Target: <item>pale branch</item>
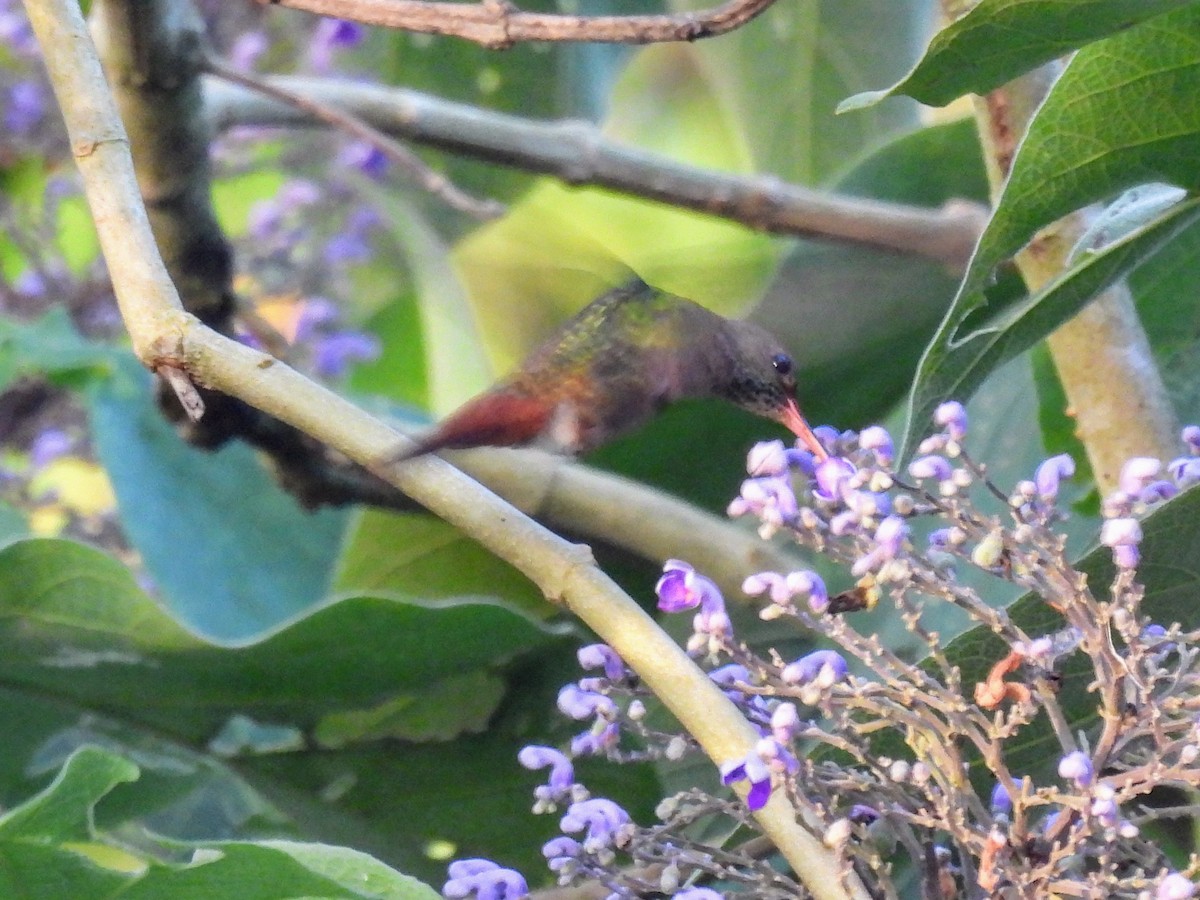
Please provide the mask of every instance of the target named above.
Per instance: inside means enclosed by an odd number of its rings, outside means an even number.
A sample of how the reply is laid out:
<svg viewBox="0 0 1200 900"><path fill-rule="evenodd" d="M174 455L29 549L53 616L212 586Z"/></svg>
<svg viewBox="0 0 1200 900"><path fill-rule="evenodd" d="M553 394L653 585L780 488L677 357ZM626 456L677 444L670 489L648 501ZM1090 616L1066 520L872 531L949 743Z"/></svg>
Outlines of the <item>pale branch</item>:
<svg viewBox="0 0 1200 900"><path fill-rule="evenodd" d="M1165 459L1175 455L1180 428L1128 286L1119 281L1100 293L1087 306L1048 337L1048 346L1068 401L1068 412L1074 417L1077 434L1085 448L1100 491L1104 495L1116 489L1123 462L1139 455ZM998 198L1018 147L1036 111L1057 77L1060 64L1050 63L976 99L976 117L994 198ZM1053 282L1068 266L1071 252L1099 211L1094 207L1075 212L1042 230L1032 242L1015 257L1016 264L1031 293Z"/></svg>
<svg viewBox="0 0 1200 900"><path fill-rule="evenodd" d="M150 202L152 228L172 279L179 287L185 307L220 332L229 333L238 308L231 288L232 254L211 207L207 124L201 112L197 84L203 64L201 22L190 18L188 0L161 0L132 4L124 0L95 0L92 10L95 31L125 120L135 137L133 151L141 190ZM479 470L482 481L530 515L582 537L624 549L658 563L680 555L701 566L733 598L746 574L763 569L787 570L801 564L786 548L767 546L735 525L652 488L544 456L465 454L463 464ZM157 368L172 379L162 402L188 440L200 447L215 447L230 439L242 439L267 455L281 485L307 507L361 503L397 510L413 510L419 505L387 483L290 426L235 399L212 391L178 393L184 373L167 362ZM202 419L179 418L177 398L206 407Z"/></svg>
<svg viewBox="0 0 1200 900"><path fill-rule="evenodd" d="M932 259L954 271L964 271L988 215L983 207L967 201L955 201L937 210L816 191L769 176L745 176L688 165L607 139L590 123L575 120L537 121L457 103L412 90L311 77L273 76L263 80L291 93L348 112L388 135L533 173L550 175L572 185L593 185L728 219L758 231L849 243ZM206 108L217 132L241 126L310 127L312 118L293 107L232 85L206 78L205 89Z"/></svg>
<svg viewBox="0 0 1200 900"><path fill-rule="evenodd" d="M369 143L381 151L405 176L449 207L479 220L493 219L504 213L505 207L497 201L473 197L451 181L443 174L435 171L409 149L353 114L235 69L210 58L205 62L205 68L216 77L292 106L313 118Z"/></svg>
<svg viewBox="0 0 1200 900"><path fill-rule="evenodd" d="M389 427L268 355L223 336L184 311L159 254L137 187L128 141L76 0L28 0L26 7L62 111L118 301L138 356L151 368L166 362L180 365L196 380L266 411L364 465L392 451L399 438ZM587 548L566 542L440 459L424 458L394 469L393 484L529 577L553 601L572 611L617 651L718 764L743 759L754 747L759 735L722 691L630 597L595 565ZM870 897L860 881L843 875L838 857L797 820L810 814L777 791L754 817L817 900Z"/></svg>
<svg viewBox="0 0 1200 900"><path fill-rule="evenodd" d="M775 0L732 0L708 10L664 15L592 16L525 12L506 0L482 0L478 3L438 2L431 0L258 0L264 5L280 5L321 15L420 33L457 37L493 49L505 49L522 42L584 42L642 44L699 40L727 33L747 23L768 8Z"/></svg>

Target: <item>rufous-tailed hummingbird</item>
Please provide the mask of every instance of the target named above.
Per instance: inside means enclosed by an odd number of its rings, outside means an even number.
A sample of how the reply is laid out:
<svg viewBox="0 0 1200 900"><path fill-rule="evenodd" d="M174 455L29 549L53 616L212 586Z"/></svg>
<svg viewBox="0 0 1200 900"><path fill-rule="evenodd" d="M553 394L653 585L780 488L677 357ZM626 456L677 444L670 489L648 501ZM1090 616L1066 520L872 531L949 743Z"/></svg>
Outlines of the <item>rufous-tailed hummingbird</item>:
<svg viewBox="0 0 1200 900"><path fill-rule="evenodd" d="M716 396L788 427L819 459L827 456L798 409L792 359L769 333L751 322L727 319L687 299L667 294L636 280L595 299L534 352L514 374L460 407L413 447L390 459L396 462L439 450L491 446L537 445L574 455L586 452L644 423L670 402L685 398Z"/></svg>

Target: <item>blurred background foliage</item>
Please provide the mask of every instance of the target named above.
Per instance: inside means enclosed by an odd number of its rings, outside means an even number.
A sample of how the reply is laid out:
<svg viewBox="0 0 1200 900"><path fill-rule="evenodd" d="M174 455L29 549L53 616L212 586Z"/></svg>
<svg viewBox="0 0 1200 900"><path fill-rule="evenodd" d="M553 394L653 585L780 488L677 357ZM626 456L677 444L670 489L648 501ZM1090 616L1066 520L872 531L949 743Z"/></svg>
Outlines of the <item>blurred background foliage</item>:
<svg viewBox="0 0 1200 900"><path fill-rule="evenodd" d="M514 763L519 745L563 742L573 729L552 714L557 688L575 677L580 628L555 616L528 581L431 516L356 509L302 511L245 445L207 454L183 444L154 408L149 378L129 355L36 49L17 4L0 1L0 228L0 435L4 448L0 500L0 723L0 788L3 879L39 898L99 896L113 884L137 884L127 896L217 896L239 865L270 874L249 896L428 896L428 890L381 866L376 893L361 893L297 844L237 843L270 836L346 845L436 884L450 856L484 855L533 873L554 823L527 814L535 777ZM923 259L841 243L766 235L724 220L423 148L420 156L468 190L509 203L505 215L483 225L446 209L353 139L325 132L240 128L214 137L214 205L237 254L237 289L245 305L290 342L292 359L346 393L416 423L444 414L512 367L560 321L631 272L729 315L751 316L781 336L799 361L802 405L812 422L855 429L879 420L901 432L918 363L958 290L962 273ZM929 208L988 197L973 121L898 98L834 115L844 98L900 81L934 35L937 11L932 1L784 0L732 35L692 44L643 47L524 45L499 54L456 40L354 28L248 2L200 2L214 48L243 70L371 80L523 117L586 119L614 142L686 164ZM745 449L778 429L716 403L686 403L588 460L720 513L738 488ZM1048 450L1080 453L1053 369L1037 342L1051 325L1026 327L1023 353L987 359L972 400L973 452L1003 485L1027 476ZM1139 267L1131 284L1181 418L1197 419L1197 228L1182 220L1178 230L1113 267L1113 278ZM581 779L647 819L663 785L700 777L690 768L590 765ZM930 53L911 90L938 103L993 84L972 81L959 57ZM600 561L635 597L651 598L656 566L598 545ZM983 44L1001 60L974 77L1006 78L1042 61L1002 29ZM1061 200L1070 209L1174 171L1144 166ZM218 840L227 855L209 883L179 866L186 843ZM1103 15L1120 4L1079 0L1077 15L1098 25L1056 51L1103 39L1131 22ZM1188 4L1146 3L1143 15L1180 37L1197 33ZM585 0L570 10L586 13L678 11L702 4ZM1193 143L1200 132L1186 78L1172 97ZM1096 522L1083 506L1068 526L1076 552L1093 540ZM1043 6L1026 33L1062 27ZM999 17L1024 14L1013 0L982 4ZM753 641L803 644L758 625ZM902 640L881 609L878 630Z"/></svg>

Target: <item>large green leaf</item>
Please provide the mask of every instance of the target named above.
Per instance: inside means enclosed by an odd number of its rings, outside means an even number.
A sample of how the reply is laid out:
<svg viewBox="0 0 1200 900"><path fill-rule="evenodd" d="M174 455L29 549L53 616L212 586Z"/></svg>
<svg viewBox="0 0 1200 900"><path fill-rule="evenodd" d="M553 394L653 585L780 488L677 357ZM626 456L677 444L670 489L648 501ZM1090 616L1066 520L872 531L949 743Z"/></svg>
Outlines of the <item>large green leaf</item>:
<svg viewBox="0 0 1200 900"><path fill-rule="evenodd" d="M1200 217L1200 201L1193 200L1180 204L1101 251L1085 257L1039 293L1010 302L980 323L968 317L975 308L963 303L961 293L923 355L910 395L908 423L903 444L909 453L939 403L949 398L966 400L998 366L1037 343L1087 304L1095 294L1141 265Z"/></svg>
<svg viewBox="0 0 1200 900"><path fill-rule="evenodd" d="M107 375L117 363L120 355L111 348L85 340L74 327L65 308L54 307L37 320L26 322L6 316L0 318L0 389L6 388L22 376L41 376L63 385L79 385Z"/></svg>
<svg viewBox="0 0 1200 900"><path fill-rule="evenodd" d="M348 514L343 511L306 512L275 484L253 452L245 444L230 445L213 454L188 447L164 421L152 402L148 376L128 357L117 376L96 385L89 395L92 429L98 454L112 481L118 499L122 526L172 610L193 628L217 638L231 640L249 636L310 608L326 595Z"/></svg>
<svg viewBox="0 0 1200 900"><path fill-rule="evenodd" d="M889 96L907 95L929 105L942 106L969 92L982 94L1043 63L1065 55L1090 42L1118 33L1144 20L1186 5L1194 0L982 0L961 17L936 35L915 68L902 80L886 90L861 93L843 102L840 111L863 108Z"/></svg>
<svg viewBox="0 0 1200 900"><path fill-rule="evenodd" d="M432 889L362 853L345 848L285 841L215 842L202 845L189 864L165 864L109 841L93 826L93 809L121 783L137 780L140 769L127 759L97 747L84 746L68 757L57 777L45 790L0 818L0 883L6 897L36 897L40 900L77 900L81 898L189 898L215 900L236 897L251 900L287 900L305 896L359 900L422 900L438 896ZM175 845L170 848L175 853L191 848Z"/></svg>
<svg viewBox="0 0 1200 900"><path fill-rule="evenodd" d="M718 111L745 143L756 171L769 172L787 180L812 185L826 184L884 140L918 123L915 104L898 103L876 108L859 118L830 116L839 100L850 93L898 78L923 43L936 5L925 0L897 4L891 0L803 0L773 5L752 22L715 41L700 42L690 47L710 91L721 101ZM692 11L713 5L704 0L673 0L673 8Z"/></svg>
<svg viewBox="0 0 1200 900"><path fill-rule="evenodd" d="M127 570L100 552L66 541L29 539L0 550L0 596L5 615L0 620L0 680L11 686L22 685L122 714L197 743L212 740L232 715L247 712L258 721L290 725L309 734L327 714L371 706L389 697L419 694L428 686L475 669L499 665L549 640L534 623L496 604L463 602L439 607L368 597L351 598L320 607L282 628L230 647L209 643L182 628L142 593Z"/></svg>
<svg viewBox="0 0 1200 900"><path fill-rule="evenodd" d="M1191 5L1089 46L1075 56L1036 115L1013 163L1011 175L952 307L924 358L910 401L909 444L935 403L952 394L963 400L993 365L1052 330L1097 290L1136 267L1186 224L1194 205L1183 203L1074 269L1033 301L1025 300L1012 310L1012 301L989 296L997 268L1032 236L1036 229L1073 210L1144 182L1167 181L1190 189L1200 186L1193 160L1200 151L1200 107L1192 99L1200 94L1200 7Z"/></svg>

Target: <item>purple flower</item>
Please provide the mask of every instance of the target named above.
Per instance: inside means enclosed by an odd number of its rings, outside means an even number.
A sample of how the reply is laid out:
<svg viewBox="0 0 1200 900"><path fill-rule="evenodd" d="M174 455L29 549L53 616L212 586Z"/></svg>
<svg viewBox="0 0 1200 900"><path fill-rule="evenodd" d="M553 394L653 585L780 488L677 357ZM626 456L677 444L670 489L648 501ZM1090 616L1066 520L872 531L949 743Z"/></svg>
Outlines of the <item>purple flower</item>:
<svg viewBox="0 0 1200 900"><path fill-rule="evenodd" d="M745 699L745 694L739 691L731 689L730 686L739 682L747 684L751 683L751 677L749 671L742 664L731 663L709 671L709 678L716 684L721 687L726 695L735 703L742 703Z"/></svg>
<svg viewBox="0 0 1200 900"><path fill-rule="evenodd" d="M671 900L723 900L723 895L707 887L690 887L673 894Z"/></svg>
<svg viewBox="0 0 1200 900"><path fill-rule="evenodd" d="M252 30L243 33L236 38L229 51L228 58L231 67L244 72L252 71L261 57L269 47L269 40L263 32L258 30Z"/></svg>
<svg viewBox="0 0 1200 900"><path fill-rule="evenodd" d="M793 774L799 770L799 763L795 756L779 741L774 737L774 736L762 738L755 744L755 752L771 771Z"/></svg>
<svg viewBox="0 0 1200 900"><path fill-rule="evenodd" d="M528 887L524 878L516 871L504 868L487 859L466 859L452 862L448 868L449 879L442 888L443 896L452 900L473 897L479 900L515 900L528 896Z"/></svg>
<svg viewBox="0 0 1200 900"><path fill-rule="evenodd" d="M24 14L18 11L5 11L0 14L0 42L7 46L15 55L30 57L36 57L39 53L39 47L31 26Z"/></svg>
<svg viewBox="0 0 1200 900"><path fill-rule="evenodd" d="M1144 487L1138 495L1138 499L1143 503L1149 505L1171 499L1178 493L1178 487L1170 481L1160 479L1152 481Z"/></svg>
<svg viewBox="0 0 1200 900"><path fill-rule="evenodd" d="M558 709L565 715L576 720L582 720L596 715L610 720L615 718L617 711L615 703L608 696L594 692L581 690L575 683L564 685L558 694L557 703Z"/></svg>
<svg viewBox="0 0 1200 900"><path fill-rule="evenodd" d="M1138 545L1142 538L1142 531L1137 520L1130 518L1107 519L1102 526L1100 539L1102 544L1113 548L1114 563L1121 569L1131 569L1137 566L1139 559Z"/></svg>
<svg viewBox="0 0 1200 900"><path fill-rule="evenodd" d="M14 280L13 287L15 291L23 297L30 298L39 298L45 296L48 290L48 285L44 276L34 268L27 268Z"/></svg>
<svg viewBox="0 0 1200 900"><path fill-rule="evenodd" d="M748 780L751 786L746 797L747 807L753 811L762 808L769 798L771 789L771 772L757 752L752 750L744 759L736 760L723 764L720 768L723 784L728 786L740 781Z"/></svg>
<svg viewBox="0 0 1200 900"><path fill-rule="evenodd" d="M943 427L950 438L955 441L961 441L966 434L968 421L966 411L962 404L956 401L949 401L938 406L934 414L934 423Z"/></svg>
<svg viewBox="0 0 1200 900"><path fill-rule="evenodd" d="M569 795L575 786L573 766L570 760L557 749L544 746L530 745L521 749L518 755L518 761L524 768L533 771L549 767L551 771L547 784L538 786L535 790L535 799L548 807Z"/></svg>
<svg viewBox="0 0 1200 900"><path fill-rule="evenodd" d="M1073 781L1077 787L1083 788L1090 785L1094 777L1094 769L1088 756L1081 751L1075 750L1061 758L1058 768L1058 774L1062 777Z"/></svg>
<svg viewBox="0 0 1200 900"><path fill-rule="evenodd" d="M338 321L340 317L340 311L334 302L324 297L314 296L305 300L296 321L294 339L298 343L303 343L311 341Z"/></svg>
<svg viewBox="0 0 1200 900"><path fill-rule="evenodd" d="M746 470L751 476L758 477L784 475L789 469L789 460L787 450L782 439L757 443L752 447L747 455Z"/></svg>
<svg viewBox="0 0 1200 900"><path fill-rule="evenodd" d="M276 200L284 211L291 211L314 205L320 201L322 196L321 190L313 181L298 178L290 180L283 185L277 193Z"/></svg>
<svg viewBox="0 0 1200 900"><path fill-rule="evenodd" d="M1200 481L1200 457L1192 456L1190 457L1181 457L1171 461L1168 465L1168 472L1180 488L1186 488Z"/></svg>
<svg viewBox="0 0 1200 900"><path fill-rule="evenodd" d="M851 574L856 577L860 577L870 571L877 569L887 562L895 558L901 551L908 527L904 519L898 516L888 516L878 527L874 536L874 548L868 553L857 560L852 567Z"/></svg>
<svg viewBox="0 0 1200 900"><path fill-rule="evenodd" d="M1119 810L1115 800L1115 792L1111 786L1106 784L1098 784L1093 792L1093 799L1090 809L1091 814L1106 828L1113 828L1118 824Z"/></svg>
<svg viewBox="0 0 1200 900"><path fill-rule="evenodd" d="M1196 885L1182 874L1173 872L1165 876L1159 883L1155 893L1155 900L1187 900L1195 896Z"/></svg>
<svg viewBox="0 0 1200 900"><path fill-rule="evenodd" d="M817 573L806 570L798 570L788 574L786 578L786 584L791 594L807 596L810 609L817 614L823 613L829 607L829 595L824 581Z"/></svg>
<svg viewBox="0 0 1200 900"><path fill-rule="evenodd" d="M795 704L788 702L783 702L776 707L771 716L771 725L772 733L776 741L783 745L789 744L795 737L802 725Z"/></svg>
<svg viewBox="0 0 1200 900"><path fill-rule="evenodd" d="M56 428L50 428L39 433L30 446L30 459L33 465L39 468L44 466L53 460L69 453L72 448L72 441L65 432Z"/></svg>
<svg viewBox="0 0 1200 900"><path fill-rule="evenodd" d="M759 596L766 592L772 602L783 607L789 607L792 593L784 576L774 572L763 572L750 575L743 582L742 591L749 596Z"/></svg>
<svg viewBox="0 0 1200 900"><path fill-rule="evenodd" d="M377 359L381 352L381 345L378 337L364 332L344 331L331 334L318 339L315 348L314 370L323 377L333 378L342 376L353 362L370 361Z"/></svg>
<svg viewBox="0 0 1200 900"><path fill-rule="evenodd" d="M9 90L4 113L4 124L7 131L22 136L30 134L44 118L46 111L46 91L40 83L28 80L16 82Z"/></svg>
<svg viewBox="0 0 1200 900"><path fill-rule="evenodd" d="M572 834L587 831L582 847L589 852L623 844L631 828L631 821L628 813L613 801L602 798L593 798L572 804L560 822L560 828L565 833Z"/></svg>
<svg viewBox="0 0 1200 900"><path fill-rule="evenodd" d="M1130 495L1136 495L1159 474L1162 468L1162 464L1160 460L1148 457L1136 457L1127 461L1122 468L1118 483L1119 490Z"/></svg>
<svg viewBox="0 0 1200 900"><path fill-rule="evenodd" d="M1012 811L1013 806L1011 797L1003 784L997 783L993 788L990 799L990 808L993 815L1009 815Z"/></svg>
<svg viewBox="0 0 1200 900"><path fill-rule="evenodd" d="M927 455L918 458L909 464L908 470L910 475L918 480L933 479L940 481L945 481L952 477L952 469L948 461L940 455Z"/></svg>
<svg viewBox="0 0 1200 900"><path fill-rule="evenodd" d="M1073 477L1075 470L1075 465L1070 455L1065 453L1050 458L1041 463L1037 469L1034 479L1038 495L1043 502L1051 503L1057 498L1061 479Z"/></svg>
<svg viewBox="0 0 1200 900"><path fill-rule="evenodd" d="M894 443L888 431L880 426L870 426L862 431L859 436L859 445L861 449L873 451L878 464L882 466L889 466L894 461Z"/></svg>
<svg viewBox="0 0 1200 900"><path fill-rule="evenodd" d="M603 643L595 643L580 648L577 652L577 659L581 668L588 670L603 667L606 676L610 681L618 681L625 677L626 669L623 660L611 647Z"/></svg>
<svg viewBox="0 0 1200 900"><path fill-rule="evenodd" d="M542 852L547 861L548 868L554 872L558 872L570 865L579 855L583 847L574 839L564 836L559 836L552 839L542 846Z"/></svg>
<svg viewBox="0 0 1200 900"><path fill-rule="evenodd" d="M816 485L813 491L814 496L826 502L837 502L842 500L849 483L857 471L849 461L840 457L830 457L816 467L815 476Z"/></svg>
<svg viewBox="0 0 1200 900"><path fill-rule="evenodd" d="M570 750L573 756L604 755L618 744L620 737L620 729L618 724L614 721L607 722L599 717L588 730L573 737L570 744Z"/></svg>
<svg viewBox="0 0 1200 900"><path fill-rule="evenodd" d="M723 610L723 599L717 586L709 579L696 573L692 566L679 560L668 560L664 565L664 573L656 584L655 591L658 597L658 608L665 612L677 612L693 608L705 603L719 602Z"/></svg>
<svg viewBox="0 0 1200 900"><path fill-rule="evenodd" d="M372 252L370 244L360 235L349 232L342 232L332 236L325 244L323 255L325 262L331 265L340 265L365 262L371 259Z"/></svg>
<svg viewBox="0 0 1200 900"><path fill-rule="evenodd" d="M1188 446L1193 455L1200 455L1200 426L1194 425L1188 425L1183 428L1181 434L1182 441Z"/></svg>
<svg viewBox="0 0 1200 900"><path fill-rule="evenodd" d="M315 28L310 42L309 57L312 68L319 73L328 72L332 66L336 50L357 46L363 40L364 31L360 25L345 20L330 18L322 18Z"/></svg>
<svg viewBox="0 0 1200 900"><path fill-rule="evenodd" d="M257 241L261 242L271 240L280 232L283 226L283 211L280 205L274 200L263 200L255 203L249 211L247 229L249 235Z"/></svg>
<svg viewBox="0 0 1200 900"><path fill-rule="evenodd" d="M777 527L794 520L798 511L798 505L789 479L785 477L750 478L742 483L740 495L731 502L728 508L728 514L735 517L747 514L754 514L763 520L765 524Z"/></svg>
<svg viewBox="0 0 1200 900"><path fill-rule="evenodd" d="M797 685L816 684L822 687L827 687L845 678L848 668L845 659L834 650L816 650L785 666L781 673L781 678L785 683Z"/></svg>
<svg viewBox="0 0 1200 900"><path fill-rule="evenodd" d="M386 174L389 164L389 160L386 154L374 143L367 141L354 141L345 145L338 155L338 162L345 167L356 169L372 179L380 179Z"/></svg>

